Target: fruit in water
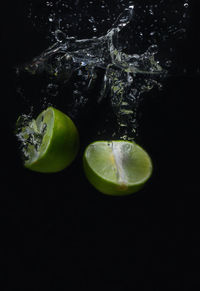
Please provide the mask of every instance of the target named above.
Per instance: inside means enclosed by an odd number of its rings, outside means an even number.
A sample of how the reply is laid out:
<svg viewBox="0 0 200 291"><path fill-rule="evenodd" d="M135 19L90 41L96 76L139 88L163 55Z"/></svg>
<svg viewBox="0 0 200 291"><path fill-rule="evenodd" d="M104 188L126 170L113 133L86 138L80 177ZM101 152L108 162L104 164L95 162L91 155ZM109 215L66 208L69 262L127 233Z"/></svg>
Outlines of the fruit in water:
<svg viewBox="0 0 200 291"><path fill-rule="evenodd" d="M83 158L83 165L86 176L90 182L96 189L105 194L119 196L131 194L141 189L150 177L152 173L152 161L147 152L134 142L120 140L115 141L97 141L90 144L85 150Z"/></svg>
<svg viewBox="0 0 200 291"><path fill-rule="evenodd" d="M73 121L65 114L59 110L52 107L49 107L41 113L40 113L36 120L32 120L31 125L31 131L30 128L30 124L23 128L22 127L22 131L27 133L24 135L26 146L24 151L26 158L24 165L28 169L39 172L47 173L60 171L67 167L75 158L77 154L79 147L79 136L78 131ZM38 136L41 138L39 143L33 141ZM30 142L30 131L32 135L32 143Z"/></svg>

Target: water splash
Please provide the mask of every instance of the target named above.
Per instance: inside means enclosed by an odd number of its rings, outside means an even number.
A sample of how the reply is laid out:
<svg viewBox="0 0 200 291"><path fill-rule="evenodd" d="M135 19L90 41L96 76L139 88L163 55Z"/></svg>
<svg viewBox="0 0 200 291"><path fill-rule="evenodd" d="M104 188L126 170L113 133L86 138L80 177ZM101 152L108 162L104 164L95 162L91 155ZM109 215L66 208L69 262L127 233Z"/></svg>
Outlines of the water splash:
<svg viewBox="0 0 200 291"><path fill-rule="evenodd" d="M40 126L37 124L35 119L32 119L32 114L23 114L18 118L16 126L16 136L20 144L21 153L22 155L22 159L25 161L33 158L32 157L32 156L37 157L39 154L39 149L41 146L43 138L46 132L47 126L48 125L44 123Z"/></svg>
<svg viewBox="0 0 200 291"><path fill-rule="evenodd" d="M80 79L76 89L73 93L77 104L84 103L85 99L81 92L84 90L90 90L93 86L98 77L99 70L103 70L104 74L103 83L98 98L99 103L106 97L110 98L112 109L116 116L119 128L118 138L133 139L136 135L138 126L137 119L137 109L143 93L149 91L156 86L161 88L163 79L166 75L173 63L169 55L169 51L174 52L170 42L183 36L185 32L183 23L188 5L188 1L167 1L170 8L166 8L166 1L160 0L159 4L152 4L144 5L132 3L122 12L107 33L99 37L93 35L91 38L80 39L76 37L67 35L70 27L69 23L63 26L63 15L57 17L54 9L54 3L49 1L45 4L50 8L51 13L48 16L48 21L51 25L50 28L53 44L41 54L23 67L24 70L34 75L44 73L48 74L51 78L51 83L47 84L50 89L53 85L52 80L60 80L64 83L68 82L74 75ZM88 20L92 29L94 34L98 33L97 22L94 16L90 16ZM56 5L70 9L69 5L64 1L57 1ZM104 1L100 1L102 5L105 5ZM63 11L60 7L59 14Z"/></svg>

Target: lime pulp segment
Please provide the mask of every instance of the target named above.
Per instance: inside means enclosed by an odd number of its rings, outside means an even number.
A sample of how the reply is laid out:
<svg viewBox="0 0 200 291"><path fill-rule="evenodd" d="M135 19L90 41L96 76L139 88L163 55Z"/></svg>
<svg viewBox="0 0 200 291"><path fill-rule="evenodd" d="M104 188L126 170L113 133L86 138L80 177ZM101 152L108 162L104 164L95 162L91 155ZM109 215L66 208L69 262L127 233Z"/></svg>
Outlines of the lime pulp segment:
<svg viewBox="0 0 200 291"><path fill-rule="evenodd" d="M84 156L84 167L86 175L91 184L101 192L106 193L104 194L119 195L130 194L139 190L145 183L151 175L152 171L152 163L150 158L148 154L139 146L135 142L123 141L113 141L109 142L105 141L98 141L89 145L86 149Z"/></svg>

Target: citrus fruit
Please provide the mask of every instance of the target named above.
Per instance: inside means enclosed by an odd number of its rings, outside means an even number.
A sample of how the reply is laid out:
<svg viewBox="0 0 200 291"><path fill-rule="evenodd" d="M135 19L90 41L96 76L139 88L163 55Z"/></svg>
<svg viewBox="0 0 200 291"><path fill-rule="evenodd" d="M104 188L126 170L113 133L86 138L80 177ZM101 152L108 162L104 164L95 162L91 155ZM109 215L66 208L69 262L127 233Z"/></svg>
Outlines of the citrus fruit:
<svg viewBox="0 0 200 291"><path fill-rule="evenodd" d="M36 120L33 119L31 122L21 129L21 136L23 136L23 143L24 145L23 150L25 158L24 166L29 169L34 171L41 172L45 173L56 172L60 171L67 167L75 158L77 154L79 146L79 137L77 129L73 121L65 114L57 109L49 107L41 113L40 113Z"/></svg>
<svg viewBox="0 0 200 291"><path fill-rule="evenodd" d="M90 182L96 189L105 194L118 196L131 194L141 189L152 174L152 161L147 152L134 142L119 140L114 141L97 141L90 144L85 150L83 157L83 165L86 176Z"/></svg>

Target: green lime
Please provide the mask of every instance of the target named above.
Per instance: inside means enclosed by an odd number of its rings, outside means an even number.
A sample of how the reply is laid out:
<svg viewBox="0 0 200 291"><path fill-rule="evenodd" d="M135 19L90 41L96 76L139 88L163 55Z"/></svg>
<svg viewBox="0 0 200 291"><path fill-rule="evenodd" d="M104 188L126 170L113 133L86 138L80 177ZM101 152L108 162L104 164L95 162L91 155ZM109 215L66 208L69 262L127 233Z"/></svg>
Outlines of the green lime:
<svg viewBox="0 0 200 291"><path fill-rule="evenodd" d="M97 141L90 144L85 150L83 158L83 165L86 176L90 182L96 189L105 194L118 196L131 194L141 189L150 177L152 173L152 161L147 152L134 142L119 140L115 141Z"/></svg>
<svg viewBox="0 0 200 291"><path fill-rule="evenodd" d="M25 158L25 167L31 170L44 173L57 172L62 170L68 166L75 158L77 154L79 146L79 137L77 129L74 123L67 115L60 111L52 107L51 106L38 115L35 121L34 119L21 129L21 133L20 137L23 141L23 150Z"/></svg>

